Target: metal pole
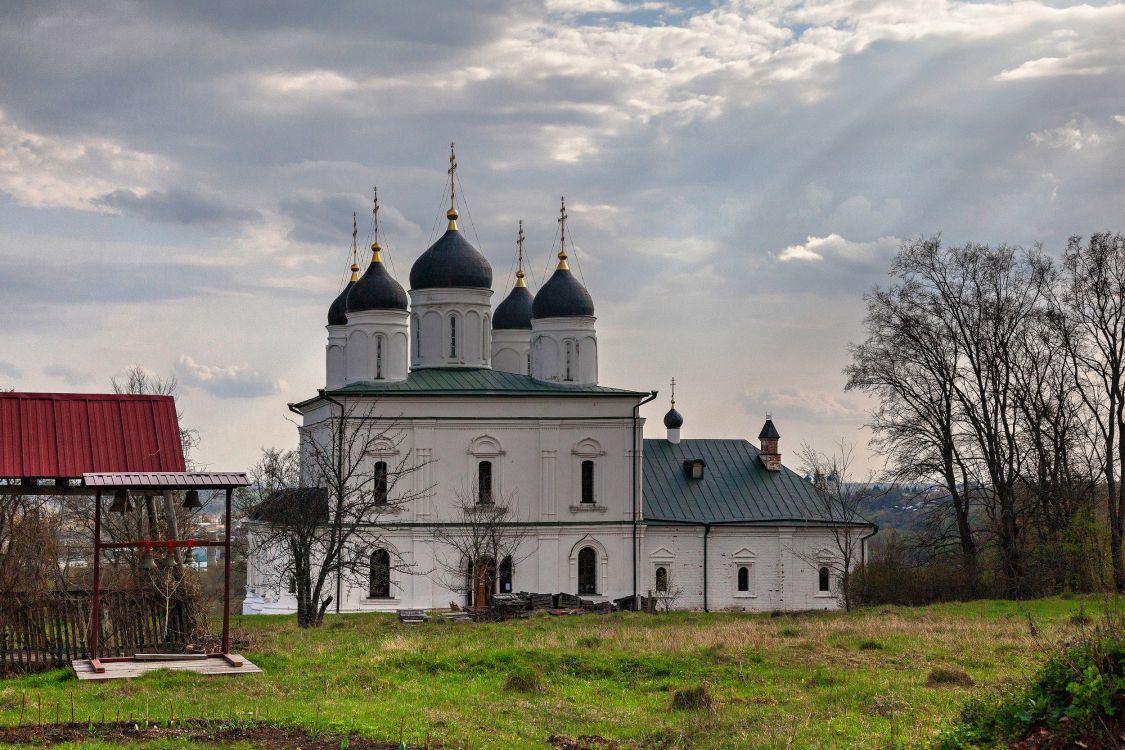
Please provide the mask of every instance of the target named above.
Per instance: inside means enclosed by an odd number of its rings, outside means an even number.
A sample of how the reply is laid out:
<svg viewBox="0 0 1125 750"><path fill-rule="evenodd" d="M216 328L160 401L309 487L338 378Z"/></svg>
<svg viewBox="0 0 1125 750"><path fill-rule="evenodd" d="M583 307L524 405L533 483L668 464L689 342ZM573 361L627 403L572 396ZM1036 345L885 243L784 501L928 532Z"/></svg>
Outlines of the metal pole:
<svg viewBox="0 0 1125 750"><path fill-rule="evenodd" d="M223 626L222 635L222 654L230 654L229 620L230 612L230 585L231 563L231 520L232 488L227 488L225 498L224 582Z"/></svg>
<svg viewBox="0 0 1125 750"><path fill-rule="evenodd" d="M101 490L96 490L95 495L94 544L93 575L91 609L91 619L89 641L90 659L97 660L99 651L99 636L100 612L99 603L101 548Z"/></svg>

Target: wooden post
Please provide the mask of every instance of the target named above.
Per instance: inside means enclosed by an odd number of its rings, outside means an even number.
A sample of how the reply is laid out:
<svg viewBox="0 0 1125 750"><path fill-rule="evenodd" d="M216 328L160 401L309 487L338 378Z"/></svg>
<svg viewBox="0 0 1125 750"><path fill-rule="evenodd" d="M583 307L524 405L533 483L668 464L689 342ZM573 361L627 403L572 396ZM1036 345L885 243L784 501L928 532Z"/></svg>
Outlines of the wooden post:
<svg viewBox="0 0 1125 750"><path fill-rule="evenodd" d="M101 672L99 660L99 647L100 615L99 602L101 555L101 534L102 494L100 489L95 492L95 506L93 558L93 575L91 605L91 619L89 639L88 643L91 661L96 671Z"/></svg>
<svg viewBox="0 0 1125 750"><path fill-rule="evenodd" d="M224 592L223 615L222 646L221 650L224 655L230 655L229 617L230 613L230 584L231 562L231 523L232 489L227 487L225 496L224 565Z"/></svg>

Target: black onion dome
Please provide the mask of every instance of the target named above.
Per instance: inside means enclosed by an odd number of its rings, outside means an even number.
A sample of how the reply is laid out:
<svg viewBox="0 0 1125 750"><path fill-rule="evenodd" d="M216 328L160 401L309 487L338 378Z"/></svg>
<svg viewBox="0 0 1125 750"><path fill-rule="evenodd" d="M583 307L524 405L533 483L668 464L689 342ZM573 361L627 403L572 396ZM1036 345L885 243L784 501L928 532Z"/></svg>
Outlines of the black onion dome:
<svg viewBox="0 0 1125 750"><path fill-rule="evenodd" d="M355 284L355 280L349 280L348 284L344 288L331 304L328 313L328 325L332 326L343 325L347 324L346 310L348 294Z"/></svg>
<svg viewBox="0 0 1125 750"><path fill-rule="evenodd" d="M516 286L504 300L497 306L492 319L492 326L493 330L531 329L533 297L528 289L524 286Z"/></svg>
<svg viewBox="0 0 1125 750"><path fill-rule="evenodd" d="M532 309L532 317L536 319L564 317L594 316L594 307L592 299L586 288L571 274L568 268L558 268L535 296Z"/></svg>
<svg viewBox="0 0 1125 750"><path fill-rule="evenodd" d="M671 408L666 414L663 419L664 425L667 429L680 429L683 424L683 417L675 408Z"/></svg>
<svg viewBox="0 0 1125 750"><path fill-rule="evenodd" d="M407 296L401 285L391 276L382 262L373 260L364 274L351 289L347 297L346 312L350 313L374 310L407 310L408 304Z"/></svg>
<svg viewBox="0 0 1125 750"><path fill-rule="evenodd" d="M447 288L473 288L492 289L492 269L484 256L455 229L451 228L417 259L410 272L410 289Z"/></svg>

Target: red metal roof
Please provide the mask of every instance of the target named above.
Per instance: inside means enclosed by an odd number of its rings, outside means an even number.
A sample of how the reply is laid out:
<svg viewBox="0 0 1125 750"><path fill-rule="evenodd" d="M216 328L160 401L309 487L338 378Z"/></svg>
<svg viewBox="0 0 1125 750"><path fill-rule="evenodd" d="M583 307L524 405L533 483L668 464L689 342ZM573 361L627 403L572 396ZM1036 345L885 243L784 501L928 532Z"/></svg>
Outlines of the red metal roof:
<svg viewBox="0 0 1125 750"><path fill-rule="evenodd" d="M0 478L47 477L78 478L88 472L182 472L186 469L174 399L169 396L141 395L25 393L0 392Z"/></svg>

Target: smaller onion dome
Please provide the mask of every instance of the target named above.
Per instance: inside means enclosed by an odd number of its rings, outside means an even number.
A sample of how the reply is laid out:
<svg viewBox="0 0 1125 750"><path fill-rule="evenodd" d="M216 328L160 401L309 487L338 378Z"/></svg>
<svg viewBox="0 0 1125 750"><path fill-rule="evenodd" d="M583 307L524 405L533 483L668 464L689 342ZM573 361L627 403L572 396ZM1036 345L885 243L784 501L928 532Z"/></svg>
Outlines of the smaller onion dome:
<svg viewBox="0 0 1125 750"><path fill-rule="evenodd" d="M497 307L492 318L492 330L510 330L531 329L533 297L527 287L525 280L525 275L522 267L524 234L521 219L517 239L518 263L516 275L516 282L511 292Z"/></svg>
<svg viewBox="0 0 1125 750"><path fill-rule="evenodd" d="M408 299L403 287L390 275L382 261L380 244L372 243L372 259L368 268L351 289L347 297L346 313L351 313L374 310L398 310L407 311Z"/></svg>
<svg viewBox="0 0 1125 750"><path fill-rule="evenodd" d="M566 233L566 220L565 201L560 210L560 249L558 254L559 262L554 273L540 289L535 296L533 304L532 317L536 319L563 317L594 316L594 307L592 299L588 291L570 272L565 249Z"/></svg>
<svg viewBox="0 0 1125 750"><path fill-rule="evenodd" d="M510 293L497 307L492 318L492 326L493 330L531 329L533 298L529 290L524 286L517 285Z"/></svg>
<svg viewBox="0 0 1125 750"><path fill-rule="evenodd" d="M355 285L359 277L359 266L353 261L351 268L351 277L348 283L331 304L328 313L328 326L339 326L346 325L347 321L346 313L347 309L347 301L349 293Z"/></svg>
<svg viewBox="0 0 1125 750"><path fill-rule="evenodd" d="M683 416L673 407L665 415L663 420L664 426L668 429L680 429L683 424Z"/></svg>

